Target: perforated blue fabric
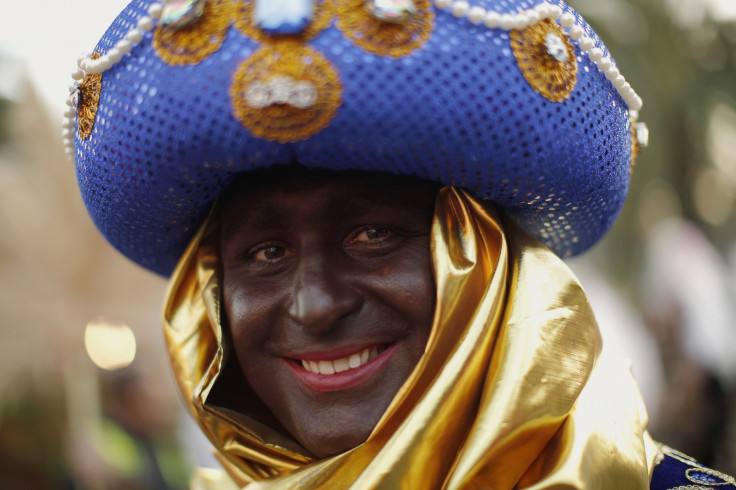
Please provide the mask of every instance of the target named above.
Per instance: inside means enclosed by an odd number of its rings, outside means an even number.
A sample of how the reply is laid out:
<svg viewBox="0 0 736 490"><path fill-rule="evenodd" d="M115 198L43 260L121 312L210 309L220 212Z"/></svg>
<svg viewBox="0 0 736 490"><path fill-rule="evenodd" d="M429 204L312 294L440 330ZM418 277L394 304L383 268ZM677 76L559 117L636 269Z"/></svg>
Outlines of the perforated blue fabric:
<svg viewBox="0 0 736 490"><path fill-rule="evenodd" d="M611 83L576 45L578 73L574 91L564 102L550 102L526 82L511 50L509 33L453 17L449 12L435 9L434 28L426 44L409 55L396 59L366 52L332 25L307 43L333 63L344 87L341 106L326 128L301 142L280 144L256 137L235 118L228 93L235 70L259 45L231 26L221 48L198 64L171 67L154 52L150 32L123 60L104 73L98 111L90 138L75 140L75 156L80 189L92 219L110 243L135 262L162 275L169 275L212 203L236 173L296 161L304 165L338 170L357 169L407 174L467 188L480 197L495 202L546 245L563 257L579 253L593 245L612 225L627 192L632 154L631 125L628 108ZM144 16L151 1L135 0L117 18L94 50L104 54ZM526 0L475 0L471 4L512 14L533 7L539 2ZM577 22L600 47L600 40L580 17ZM552 2L571 12L562 1Z"/></svg>

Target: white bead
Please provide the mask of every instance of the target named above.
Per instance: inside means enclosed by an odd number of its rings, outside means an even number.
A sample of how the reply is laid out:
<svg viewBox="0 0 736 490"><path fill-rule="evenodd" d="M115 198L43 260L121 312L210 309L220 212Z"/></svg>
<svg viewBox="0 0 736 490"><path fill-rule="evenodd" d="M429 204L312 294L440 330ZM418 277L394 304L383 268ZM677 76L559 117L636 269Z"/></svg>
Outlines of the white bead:
<svg viewBox="0 0 736 490"><path fill-rule="evenodd" d="M612 64L610 58L606 57L605 57L600 60L597 63L599 70L605 73L606 72L611 68Z"/></svg>
<svg viewBox="0 0 736 490"><path fill-rule="evenodd" d="M637 94L634 99L634 103L629 105L629 107L630 107L636 111L640 111L641 109L644 105L644 102Z"/></svg>
<svg viewBox="0 0 736 490"><path fill-rule="evenodd" d="M66 130L72 129L76 126L75 121L75 120L71 118L71 116L67 117L66 116L62 124L62 128Z"/></svg>
<svg viewBox="0 0 736 490"><path fill-rule="evenodd" d="M500 15L496 12L492 11L487 13L484 19L484 25L490 29L494 29L500 26Z"/></svg>
<svg viewBox="0 0 736 490"><path fill-rule="evenodd" d="M641 148L647 148L649 144L649 130L647 124L642 122L636 123L637 140ZM637 111L631 111L630 109L629 113L634 112L639 112Z"/></svg>
<svg viewBox="0 0 736 490"><path fill-rule="evenodd" d="M73 140L70 138L65 138L63 141L63 143L66 148L68 153L71 152L73 152Z"/></svg>
<svg viewBox="0 0 736 490"><path fill-rule="evenodd" d="M550 13L550 5L545 2L537 5L533 8L539 13L541 19L547 18Z"/></svg>
<svg viewBox="0 0 736 490"><path fill-rule="evenodd" d="M106 53L106 54L114 64L118 62L122 59L123 55L117 48L113 48Z"/></svg>
<svg viewBox="0 0 736 490"><path fill-rule="evenodd" d="M620 91L623 93L626 93L633 90L629 82L625 82Z"/></svg>
<svg viewBox="0 0 736 490"><path fill-rule="evenodd" d="M85 60L90 58L91 54L89 53L83 53L79 55L77 59L77 66L81 68L81 63Z"/></svg>
<svg viewBox="0 0 736 490"><path fill-rule="evenodd" d="M144 32L145 32L149 31L153 29L154 23L152 18L147 16L144 16L139 19L137 23L137 28Z"/></svg>
<svg viewBox="0 0 736 490"><path fill-rule="evenodd" d="M444 10L448 8L449 8L452 3L452 0L435 0L435 5L440 9Z"/></svg>
<svg viewBox="0 0 736 490"><path fill-rule="evenodd" d="M80 64L80 68L87 73L89 73L91 68L94 64L93 60L92 60L88 58L88 59L83 60Z"/></svg>
<svg viewBox="0 0 736 490"><path fill-rule="evenodd" d="M126 34L125 38L129 41L134 44L137 44L141 42L143 37L143 33L139 30L134 28Z"/></svg>
<svg viewBox="0 0 736 490"><path fill-rule="evenodd" d="M73 79L78 81L84 78L84 71L81 69L77 69L71 75Z"/></svg>
<svg viewBox="0 0 736 490"><path fill-rule="evenodd" d="M462 18L469 12L470 6L468 2L464 0L459 0L452 3L452 13L455 17Z"/></svg>
<svg viewBox="0 0 736 490"><path fill-rule="evenodd" d="M602 49L598 48L593 48L589 53L588 55L591 61L598 63L597 62L602 59L603 55L603 53Z"/></svg>
<svg viewBox="0 0 736 490"><path fill-rule="evenodd" d="M478 6L474 6L469 10L468 14L468 18L470 22L476 25L480 24L484 19L487 11L483 8Z"/></svg>
<svg viewBox="0 0 736 490"><path fill-rule="evenodd" d="M616 80L619 75L620 77L620 72L617 67L613 66L606 71L606 77L607 79L612 81Z"/></svg>
<svg viewBox="0 0 736 490"><path fill-rule="evenodd" d="M111 59L107 55L103 55L103 56L94 61L90 69L90 73L100 74L103 73L111 67L112 63Z"/></svg>
<svg viewBox="0 0 736 490"><path fill-rule="evenodd" d="M160 18L161 15L163 10L163 5L160 3L154 3L150 5L148 9L148 13L152 18L156 19Z"/></svg>
<svg viewBox="0 0 736 490"><path fill-rule="evenodd" d="M560 19L560 23L563 27L568 28L572 26L575 23L576 19L575 15L569 12L567 12L562 15Z"/></svg>
<svg viewBox="0 0 736 490"><path fill-rule="evenodd" d="M550 7L550 11L549 18L554 20L555 19L559 18L562 14L562 9L557 5L553 5Z"/></svg>
<svg viewBox="0 0 736 490"><path fill-rule="evenodd" d="M541 17L538 11L534 10L529 10L524 14L527 18L528 25L533 25L537 23L541 20Z"/></svg>
<svg viewBox="0 0 736 490"><path fill-rule="evenodd" d="M580 39L579 43L581 50L586 51L586 52L590 50L594 47L594 40L587 36L585 36Z"/></svg>
<svg viewBox="0 0 736 490"><path fill-rule="evenodd" d="M584 30L581 26L577 25L575 25L571 27L569 32L572 39L577 40L581 38L584 34Z"/></svg>
<svg viewBox="0 0 736 490"><path fill-rule="evenodd" d="M65 139L69 139L73 137L73 132L71 129L65 128L62 131L62 137Z"/></svg>
<svg viewBox="0 0 736 490"><path fill-rule="evenodd" d="M64 122L65 126L66 124L71 122L73 125L73 121L70 119L76 116L76 111L74 107L69 104L67 104L67 108L64 112Z"/></svg>
<svg viewBox="0 0 736 490"><path fill-rule="evenodd" d="M620 90L624 85L626 83L626 79L623 75L619 75L613 82L614 87L615 87Z"/></svg>
<svg viewBox="0 0 736 490"><path fill-rule="evenodd" d="M541 19L538 12L534 10L529 10L525 12L524 11L523 15L526 26L530 26L538 23Z"/></svg>
<svg viewBox="0 0 736 490"><path fill-rule="evenodd" d="M511 30L513 27L514 22L514 18L510 15L506 14L502 14L504 15L501 15L500 26L503 30Z"/></svg>
<svg viewBox="0 0 736 490"><path fill-rule="evenodd" d="M127 54L131 51L133 46L130 42L130 41L123 39L122 39L117 42L115 47L119 52L123 54Z"/></svg>
<svg viewBox="0 0 736 490"><path fill-rule="evenodd" d="M636 120L637 120L639 116L639 112L636 110L629 109L629 115L631 119Z"/></svg>

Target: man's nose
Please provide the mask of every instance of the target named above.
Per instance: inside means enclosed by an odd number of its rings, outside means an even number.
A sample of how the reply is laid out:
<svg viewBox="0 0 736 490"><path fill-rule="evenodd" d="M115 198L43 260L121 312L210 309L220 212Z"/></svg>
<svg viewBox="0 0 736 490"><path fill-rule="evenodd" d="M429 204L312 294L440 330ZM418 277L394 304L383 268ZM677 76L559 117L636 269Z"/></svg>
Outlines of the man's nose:
<svg viewBox="0 0 736 490"><path fill-rule="evenodd" d="M326 333L335 326L340 319L359 309L362 303L359 291L352 285L346 272L334 261L329 260L327 256L321 254L317 256L304 256L300 258L293 280L292 296L288 305L288 315L297 323L314 335Z"/></svg>

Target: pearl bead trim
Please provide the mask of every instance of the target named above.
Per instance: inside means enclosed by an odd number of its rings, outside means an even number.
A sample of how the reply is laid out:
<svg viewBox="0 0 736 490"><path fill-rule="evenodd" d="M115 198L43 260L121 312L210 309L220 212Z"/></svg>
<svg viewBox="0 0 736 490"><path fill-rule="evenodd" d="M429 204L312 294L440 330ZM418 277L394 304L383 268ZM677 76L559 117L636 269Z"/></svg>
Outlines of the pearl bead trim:
<svg viewBox="0 0 736 490"><path fill-rule="evenodd" d="M596 64L598 68L614 86L629 107L631 118L636 119L643 104L642 99L632 88L609 57L604 57L602 49L595 46L595 40L585 35L584 29L576 23L576 16L570 12L563 13L559 6L544 2L516 14L502 14L476 6L472 6L465 0L434 0L435 7L442 10L448 10L457 18L466 18L473 24L478 25L482 24L491 29L499 28L507 31L524 29L545 19L558 20L562 27L568 29L570 38L578 42L581 51L586 54Z"/></svg>
<svg viewBox="0 0 736 490"><path fill-rule="evenodd" d="M90 55L80 56L77 61L77 65L71 76L74 82L70 88L70 93L83 78L87 74L102 74L113 66L132 50L134 46L142 41L144 33L151 31L162 14L164 5L160 2L155 2L150 5L147 11L149 15L139 18L136 27L130 30L123 39L119 40L113 48L97 59L92 59ZM68 156L73 159L74 147L74 134L77 113L73 97L68 97L67 102L67 107L64 113L63 130L62 134L64 147Z"/></svg>
<svg viewBox="0 0 736 490"><path fill-rule="evenodd" d="M593 39L585 35L584 29L576 23L576 16L570 12L563 13L559 6L544 2L534 7L515 14L504 14L477 6L471 6L467 0L433 0L436 7L441 10L449 10L456 18L466 18L474 25L484 24L488 29L520 30L535 24L545 19L558 20L560 25L568 30L570 38L578 42L580 48L615 87L628 106L631 118L635 121L642 106L642 99L633 89L609 57L604 57L602 49L596 46ZM161 16L164 6L163 2L155 2L150 5L147 11L148 15L140 18L134 28L129 31L123 39L119 40L113 48L97 59L93 59L88 55L80 57L77 61L77 66L71 75L75 82L70 90L88 74L100 74L110 69L142 41L144 33L152 30L156 22ZM63 130L64 146L68 155L73 158L74 144L74 132L76 125L76 108L72 97L69 97L64 115Z"/></svg>

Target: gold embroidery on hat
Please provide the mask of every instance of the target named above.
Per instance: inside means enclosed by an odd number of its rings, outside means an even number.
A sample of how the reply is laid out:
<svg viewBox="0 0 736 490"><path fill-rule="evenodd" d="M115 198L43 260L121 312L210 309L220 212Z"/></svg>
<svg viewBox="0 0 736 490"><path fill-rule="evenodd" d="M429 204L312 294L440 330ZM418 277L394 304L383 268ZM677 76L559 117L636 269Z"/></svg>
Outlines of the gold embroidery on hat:
<svg viewBox="0 0 736 490"><path fill-rule="evenodd" d="M631 129L631 145L632 143L631 152L631 161L630 168L633 169L636 164L636 160L641 150L641 145L640 147L637 131L637 125L630 121Z"/></svg>
<svg viewBox="0 0 736 490"><path fill-rule="evenodd" d="M159 25L154 32L153 45L156 52L161 59L171 65L189 65L198 63L205 59L220 48L225 38L232 16L232 5L231 0L211 0L206 3L202 16L192 24L178 29L172 29Z"/></svg>
<svg viewBox="0 0 736 490"><path fill-rule="evenodd" d="M510 31L511 46L519 67L524 77L534 90L552 102L560 102L569 98L577 82L577 65L574 48L567 34L556 22L549 20L544 20L525 29ZM565 61L559 61L550 53L546 43L548 34L552 34L564 43L567 56Z"/></svg>
<svg viewBox="0 0 736 490"><path fill-rule="evenodd" d="M271 46L267 45L260 48L241 64L234 75L230 93L234 116L257 137L281 143L294 142L306 139L324 129L335 115L342 102L343 87L339 79L337 71L325 57L315 50L298 42L282 42ZM300 108L286 103L270 103L262 107L255 107L253 103L248 101L247 95L254 83L267 84L277 78L289 79L298 82L307 82L316 89L316 99L307 107Z"/></svg>
<svg viewBox="0 0 736 490"><path fill-rule="evenodd" d="M378 55L398 58L408 55L423 45L429 37L433 28L434 13L431 11L429 0L416 0L416 11L407 19L399 23L395 23L378 20L365 9L365 0L333 0L337 18L336 27L356 44L367 51Z"/></svg>
<svg viewBox="0 0 736 490"><path fill-rule="evenodd" d="M285 35L275 35L267 33L260 29L254 22L255 15L254 14L255 0L233 0L234 19L234 25L236 29L246 36L261 43L279 42L285 39L292 40L299 40L303 42L312 38L330 25L333 10L332 5L332 0L319 0L315 2L313 17L309 24L303 32L299 34Z"/></svg>
<svg viewBox="0 0 736 490"><path fill-rule="evenodd" d="M80 95L79 105L77 109L79 138L86 139L91 135L97 113L102 85L102 74L97 74L87 73L79 84L78 88ZM93 53L90 59L98 59L101 55L98 53Z"/></svg>

